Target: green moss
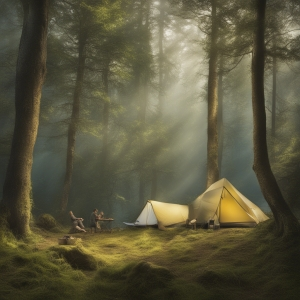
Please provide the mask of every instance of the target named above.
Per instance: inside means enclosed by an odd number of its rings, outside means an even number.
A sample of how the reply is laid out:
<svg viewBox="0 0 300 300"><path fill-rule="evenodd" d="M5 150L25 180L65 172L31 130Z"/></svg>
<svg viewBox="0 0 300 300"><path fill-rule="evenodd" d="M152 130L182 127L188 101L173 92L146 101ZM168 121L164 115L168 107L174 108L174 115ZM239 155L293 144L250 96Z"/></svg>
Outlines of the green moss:
<svg viewBox="0 0 300 300"><path fill-rule="evenodd" d="M135 263L134 262L120 266L107 266L103 268L99 269L95 278L97 280L111 281L126 280L133 267L135 266Z"/></svg>
<svg viewBox="0 0 300 300"><path fill-rule="evenodd" d="M36 225L44 229L49 230L50 230L56 227L57 225L57 223L55 219L52 215L48 214L43 214L39 216L36 222Z"/></svg>
<svg viewBox="0 0 300 300"><path fill-rule="evenodd" d="M128 285L136 288L137 289L141 288L146 289L145 291L149 290L153 288L153 286L163 288L167 285L169 281L173 279L174 277L170 271L166 268L158 266L148 262L142 261L133 266L127 277L127 281Z"/></svg>
<svg viewBox="0 0 300 300"><path fill-rule="evenodd" d="M1 299L20 299L25 300L30 299L64 299L72 297L73 291L76 290L80 291L86 279L82 273L80 276L80 280L75 281L74 273L68 264L64 263L59 265L53 263L53 258L47 251L29 251L30 246L13 248L3 244L2 251L0 258L0 268L1 272L0 281Z"/></svg>
<svg viewBox="0 0 300 300"><path fill-rule="evenodd" d="M173 286L169 283L173 280L174 276L167 268L161 267L145 261L142 261L137 263L132 262L119 268L107 267L99 270L95 279L96 284L95 284L94 288L105 293L105 291L110 285L111 289L118 281L118 287L114 287L114 294L123 299L153 299L157 297L161 299L172 299L171 295L174 295Z"/></svg>
<svg viewBox="0 0 300 300"><path fill-rule="evenodd" d="M203 269L201 273L197 278L197 282L207 287L211 287L212 288L215 286L238 286L245 285L247 281L243 278L242 274L236 270L235 271L225 268L227 269L219 269L213 268L215 269Z"/></svg>
<svg viewBox="0 0 300 300"><path fill-rule="evenodd" d="M60 258L64 258L74 269L87 270L91 271L97 269L97 260L91 255L85 252L82 248L76 247L71 247L67 248L62 246L63 247L52 247L51 250L56 252Z"/></svg>
<svg viewBox="0 0 300 300"><path fill-rule="evenodd" d="M253 229L223 229L209 232L200 228L195 231L177 228L161 232L156 229L126 230L118 231L111 234L79 234L82 242L73 246L58 246L57 241L61 234L45 230L35 231L35 238L18 241L8 238L0 243L0 281L1 299L77 299L81 300L89 298L114 299L173 299L177 300L212 299L262 299L296 299L300 292L299 282L300 278L299 270L300 266L300 244L297 238L291 240L279 239L270 233L270 225L266 224Z"/></svg>

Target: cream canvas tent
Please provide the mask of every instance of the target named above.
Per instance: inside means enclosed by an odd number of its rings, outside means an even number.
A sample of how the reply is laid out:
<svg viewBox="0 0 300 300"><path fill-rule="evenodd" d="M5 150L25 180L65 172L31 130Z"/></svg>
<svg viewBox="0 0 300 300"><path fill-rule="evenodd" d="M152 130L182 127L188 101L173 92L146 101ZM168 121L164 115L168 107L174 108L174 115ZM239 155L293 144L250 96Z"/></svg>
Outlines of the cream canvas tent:
<svg viewBox="0 0 300 300"><path fill-rule="evenodd" d="M214 224L220 224L221 227L232 226L254 226L258 223L266 220L269 218L261 211L262 210L243 195L227 180L224 178L211 185L208 189L189 205L189 220L197 219L197 223L203 224L208 223L209 220L214 220Z"/></svg>
<svg viewBox="0 0 300 300"><path fill-rule="evenodd" d="M145 226L158 225L159 228L162 229L166 226L174 225L181 223L185 223L188 217L188 205L183 205L167 203L152 200L148 200L144 208L137 219L134 223L123 223L129 226Z"/></svg>

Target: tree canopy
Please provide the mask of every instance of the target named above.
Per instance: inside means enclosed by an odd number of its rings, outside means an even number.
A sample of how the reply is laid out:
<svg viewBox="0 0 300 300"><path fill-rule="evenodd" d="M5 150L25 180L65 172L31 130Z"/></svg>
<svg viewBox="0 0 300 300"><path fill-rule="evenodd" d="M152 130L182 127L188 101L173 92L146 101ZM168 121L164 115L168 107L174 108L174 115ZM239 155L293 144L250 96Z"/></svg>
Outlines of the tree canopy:
<svg viewBox="0 0 300 300"><path fill-rule="evenodd" d="M0 180L3 187L1 203L9 208L11 215L24 220L17 226L10 221L11 228L18 234L25 235L30 231L29 224L30 216L47 212L58 215L69 210L77 210L87 214L97 207L122 221L133 217L150 200L187 204L220 178L226 177L259 206L274 214L277 231L282 234L294 227L299 216L300 206L294 195L300 195L297 172L299 156L298 91L300 47L299 14L300 8L297 1L266 1L263 22L258 16L258 1L216 0L161 0L157 1L139 0L73 0L52 2L32 0L22 1L0 2L0 28L3 38L0 44L1 63L0 68L0 126ZM283 213L290 226L278 225ZM270 162L267 175L261 166L265 164L267 158ZM282 196L277 201L266 189ZM263 157L260 151L263 140ZM254 128L254 140L250 135Z"/></svg>

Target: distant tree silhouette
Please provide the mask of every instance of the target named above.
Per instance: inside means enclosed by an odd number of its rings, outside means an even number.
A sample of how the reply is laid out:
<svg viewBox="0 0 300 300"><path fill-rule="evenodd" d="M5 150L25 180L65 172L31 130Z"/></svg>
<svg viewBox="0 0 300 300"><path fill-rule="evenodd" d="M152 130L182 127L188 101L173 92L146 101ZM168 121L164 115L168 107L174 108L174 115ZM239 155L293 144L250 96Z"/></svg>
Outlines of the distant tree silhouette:
<svg viewBox="0 0 300 300"><path fill-rule="evenodd" d="M71 7L76 13L77 19L78 17L77 23L74 27L78 30L75 34L77 41L77 46L78 52L77 67L75 85L73 95L72 111L68 128L67 148L66 163L66 167L64 179L63 190L61 201L61 205L60 209L62 214L66 212L67 205L72 182L73 168L75 155L76 135L79 122L80 114L80 102L82 93L86 60L87 55L86 50L88 42L89 29L88 25L91 18L88 10L83 6L81 4L77 5L72 4Z"/></svg>

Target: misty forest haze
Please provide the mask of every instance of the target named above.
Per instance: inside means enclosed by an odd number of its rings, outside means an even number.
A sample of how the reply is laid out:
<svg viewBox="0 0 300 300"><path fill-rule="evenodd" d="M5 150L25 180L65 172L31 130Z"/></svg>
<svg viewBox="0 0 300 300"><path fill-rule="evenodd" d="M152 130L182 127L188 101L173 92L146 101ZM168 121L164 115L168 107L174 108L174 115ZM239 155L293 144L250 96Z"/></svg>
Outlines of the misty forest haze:
<svg viewBox="0 0 300 300"><path fill-rule="evenodd" d="M43 213L48 213L58 216L61 210L65 176L68 134L73 123L75 130L75 149L71 182L66 208L87 219L94 207L104 211L106 215L115 219L115 226L122 226L122 221L133 221L148 199L187 205L206 189L207 163L207 100L210 34L209 4L199 4L198 11L188 5L188 1L56 1L50 4L47 53L47 72L42 92L39 129L33 153L32 182L32 213L36 217ZM244 3L249 1L226 1L216 10L221 33L217 40L221 55L219 59L219 99L222 91L222 120L219 138L219 178L225 177L248 198L266 212L271 212L264 198L252 167L253 163L253 128L251 78L252 40L253 12L246 7L239 7L238 2ZM268 149L272 169L286 201L296 215L300 216L299 158L300 104L299 98L300 86L300 53L299 4L295 1L267 1L265 87ZM15 113L14 104L16 66L23 19L22 8L18 1L8 1L0 0L0 56L0 187L4 184L14 126ZM77 92L78 114L72 120L72 111ZM82 82L78 83L81 68ZM190 1L194 6L197 1ZM274 92L276 103L274 107Z"/></svg>

